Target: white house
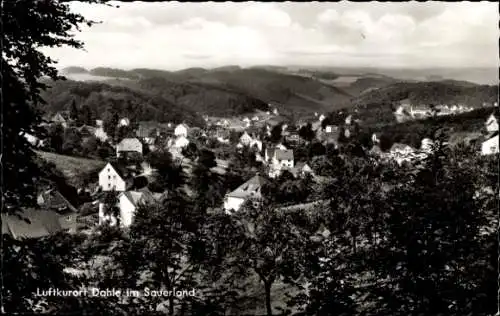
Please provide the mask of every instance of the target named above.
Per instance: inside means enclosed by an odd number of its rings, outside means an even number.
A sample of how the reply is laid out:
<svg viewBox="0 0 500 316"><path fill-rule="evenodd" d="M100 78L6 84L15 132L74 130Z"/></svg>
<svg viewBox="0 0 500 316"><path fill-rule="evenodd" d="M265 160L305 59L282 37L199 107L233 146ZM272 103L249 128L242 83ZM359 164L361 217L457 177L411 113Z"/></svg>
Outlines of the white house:
<svg viewBox="0 0 500 316"><path fill-rule="evenodd" d="M398 107L394 113L397 122L403 122L408 120L411 119L411 115L408 110L408 105L404 105L404 104Z"/></svg>
<svg viewBox="0 0 500 316"><path fill-rule="evenodd" d="M269 168L269 177L274 178L281 175L284 170L287 170L294 173L294 161L293 150L287 150L275 149L272 158L271 164Z"/></svg>
<svg viewBox="0 0 500 316"><path fill-rule="evenodd" d="M60 124L65 128L68 126L68 122L70 121L69 116L66 112L58 112L53 116L51 120L53 123Z"/></svg>
<svg viewBox="0 0 500 316"><path fill-rule="evenodd" d="M38 146L40 143L40 139L37 137L28 133L23 133L24 138L33 146Z"/></svg>
<svg viewBox="0 0 500 316"><path fill-rule="evenodd" d="M337 130L337 127L332 125L329 125L325 126L325 132L327 133L331 133Z"/></svg>
<svg viewBox="0 0 500 316"><path fill-rule="evenodd" d="M128 126L130 125L130 121L129 118L123 117L125 118L121 118L118 124L118 126Z"/></svg>
<svg viewBox="0 0 500 316"><path fill-rule="evenodd" d="M120 220L120 225L123 227L127 227L131 225L133 221L136 212L139 206L143 205L152 204L155 200L153 195L147 188L137 191L127 191L120 194L118 200L119 198Z"/></svg>
<svg viewBox="0 0 500 316"><path fill-rule="evenodd" d="M259 121L259 117L258 116L254 116L252 119L252 121Z"/></svg>
<svg viewBox="0 0 500 316"><path fill-rule="evenodd" d="M258 199L262 198L262 194L261 190L263 186L267 183L267 180L259 175L256 175L233 191L227 194L226 195L224 201L224 208L227 214L230 214L234 211L238 211L245 202L251 198Z"/></svg>
<svg viewBox="0 0 500 316"><path fill-rule="evenodd" d="M135 138L124 138L118 143L116 147L116 151L117 157L121 156L125 153L137 153L141 155L143 154L143 146L139 139Z"/></svg>
<svg viewBox="0 0 500 316"><path fill-rule="evenodd" d="M284 150L278 149L274 151L274 155L272 161L273 166L277 169L286 168L293 168L294 166L294 159L293 150Z"/></svg>
<svg viewBox="0 0 500 316"><path fill-rule="evenodd" d="M308 174L314 175L313 169L306 163L304 162L298 162L295 167L290 170L295 177L303 177Z"/></svg>
<svg viewBox="0 0 500 316"><path fill-rule="evenodd" d="M244 132L241 136L239 140L240 144L242 144L244 146L249 146L253 140L253 138L246 132Z"/></svg>
<svg viewBox="0 0 500 316"><path fill-rule="evenodd" d="M262 151L263 145L262 141L261 141L258 139L253 139L249 146L252 148L252 147L256 147L259 152Z"/></svg>
<svg viewBox="0 0 500 316"><path fill-rule="evenodd" d="M393 159L400 165L404 162L411 162L415 157L415 151L412 147L405 144L395 143L391 148L389 154L389 156Z"/></svg>
<svg viewBox="0 0 500 316"><path fill-rule="evenodd" d="M122 192L126 190L127 186L127 182L125 178L117 168L110 163L109 163L99 172L99 185L103 191L115 191Z"/></svg>
<svg viewBox="0 0 500 316"><path fill-rule="evenodd" d="M177 125L174 131L174 135L178 137L183 136L183 137L187 137L188 133L188 129L189 129L187 125L185 124L180 124L178 125Z"/></svg>
<svg viewBox="0 0 500 316"><path fill-rule="evenodd" d="M498 121L494 114L491 114L487 120L486 123L486 128L489 133L492 133L498 131L499 129Z"/></svg>
<svg viewBox="0 0 500 316"><path fill-rule="evenodd" d="M229 139L225 139L225 138L219 136L219 137L216 138L218 142L225 144L227 144L231 141Z"/></svg>
<svg viewBox="0 0 500 316"><path fill-rule="evenodd" d="M96 124L96 127L102 127L103 125L103 120L102 120L97 119L96 121L95 119Z"/></svg>
<svg viewBox="0 0 500 316"><path fill-rule="evenodd" d="M352 123L352 115L348 115L345 120L345 124L347 125L351 125Z"/></svg>
<svg viewBox="0 0 500 316"><path fill-rule="evenodd" d="M429 108L425 106L411 106L410 109L410 115L414 118L421 118L426 117L431 115L431 112ZM451 110L452 112L456 111L456 106L454 106L455 109L452 108Z"/></svg>
<svg viewBox="0 0 500 316"><path fill-rule="evenodd" d="M380 142L380 140L376 133L373 133L372 136L372 143L375 144L379 144Z"/></svg>
<svg viewBox="0 0 500 316"><path fill-rule="evenodd" d="M173 145L176 148L180 149L185 147L190 143L188 139L184 136L178 136Z"/></svg>
<svg viewBox="0 0 500 316"><path fill-rule="evenodd" d="M102 126L96 128L94 132L94 136L103 142L105 142L109 137L105 131L104 130Z"/></svg>
<svg viewBox="0 0 500 316"><path fill-rule="evenodd" d="M497 132L496 135L491 137L487 140L482 143L481 150L481 154L483 155L487 155L498 154L499 152L499 137Z"/></svg>
<svg viewBox="0 0 500 316"><path fill-rule="evenodd" d="M319 121L321 122L327 117L323 114L321 114L319 117Z"/></svg>
<svg viewBox="0 0 500 316"><path fill-rule="evenodd" d="M278 109L276 108L273 109L273 114L277 116L278 115L279 115Z"/></svg>

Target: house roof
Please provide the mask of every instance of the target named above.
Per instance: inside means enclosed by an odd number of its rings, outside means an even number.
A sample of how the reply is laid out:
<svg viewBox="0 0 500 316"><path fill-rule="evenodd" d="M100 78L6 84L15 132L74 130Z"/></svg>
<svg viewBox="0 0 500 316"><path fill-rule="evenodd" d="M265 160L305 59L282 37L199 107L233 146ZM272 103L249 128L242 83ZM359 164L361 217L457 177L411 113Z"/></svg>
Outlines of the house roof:
<svg viewBox="0 0 500 316"><path fill-rule="evenodd" d="M130 174L129 170L125 167L117 164L114 164L110 162L108 162L108 163L101 171L107 168L109 164L112 168L113 168L122 179L122 180L127 181L128 178L130 178Z"/></svg>
<svg viewBox="0 0 500 316"><path fill-rule="evenodd" d="M122 193L133 205L137 207L139 204L144 203L154 203L155 199L155 197L152 192L148 189L144 188L136 191L127 191Z"/></svg>
<svg viewBox="0 0 500 316"><path fill-rule="evenodd" d="M55 119L60 117L61 118L65 120L69 120L69 113L64 111L60 111L62 112L58 112L51 118Z"/></svg>
<svg viewBox="0 0 500 316"><path fill-rule="evenodd" d="M60 219L61 215L54 211L50 210L43 210L31 208L20 210L15 214L9 214L3 213L1 214L2 224L2 234L6 234L9 235L15 239L24 238L39 238L54 234L65 229L65 228L61 226Z"/></svg>
<svg viewBox="0 0 500 316"><path fill-rule="evenodd" d="M186 130L190 128L184 123L180 123L182 124L179 124L175 127L176 129L182 127L184 127Z"/></svg>
<svg viewBox="0 0 500 316"><path fill-rule="evenodd" d="M52 189L43 192L39 194L38 199L38 203L41 208L53 210L59 213L77 212L77 210L59 191Z"/></svg>
<svg viewBox="0 0 500 316"><path fill-rule="evenodd" d="M256 175L246 182L238 187L237 189L229 193L228 196L233 197L242 198L246 198L251 196L256 193L260 193L261 188L266 184L269 182L266 179L259 175Z"/></svg>
<svg viewBox="0 0 500 316"><path fill-rule="evenodd" d="M410 146L405 144L399 143L394 143L391 148L390 150L392 151L397 150L412 150L414 149Z"/></svg>
<svg viewBox="0 0 500 316"><path fill-rule="evenodd" d="M313 131L315 131L321 128L321 121L317 121L311 124L311 126Z"/></svg>
<svg viewBox="0 0 500 316"><path fill-rule="evenodd" d="M135 151L137 147L140 147L142 151L142 144L139 139L135 138L123 138L117 145L117 150L120 151Z"/></svg>
<svg viewBox="0 0 500 316"><path fill-rule="evenodd" d="M494 131L494 132L487 134L484 139L486 140L484 141L488 141L496 137L498 137L499 133L499 131Z"/></svg>
<svg viewBox="0 0 500 316"><path fill-rule="evenodd" d="M278 149L275 151L276 159L279 160L292 160L294 159L293 150L284 150Z"/></svg>
<svg viewBox="0 0 500 316"><path fill-rule="evenodd" d="M151 137L152 133L156 130L157 132L158 130L156 126L144 126L140 125L137 129L136 132L136 136L142 138Z"/></svg>

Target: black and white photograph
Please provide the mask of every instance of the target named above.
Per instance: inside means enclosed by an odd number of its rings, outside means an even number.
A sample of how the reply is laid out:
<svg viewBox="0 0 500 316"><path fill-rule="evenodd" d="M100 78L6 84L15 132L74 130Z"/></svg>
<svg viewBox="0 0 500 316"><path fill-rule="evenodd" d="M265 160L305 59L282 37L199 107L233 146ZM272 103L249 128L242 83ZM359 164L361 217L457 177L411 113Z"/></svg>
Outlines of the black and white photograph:
<svg viewBox="0 0 500 316"><path fill-rule="evenodd" d="M497 2L408 1L404 2L233 2L2 0L1 5L1 166L1 313L7 315L49 315L287 316L500 316L499 237L499 7Z"/></svg>

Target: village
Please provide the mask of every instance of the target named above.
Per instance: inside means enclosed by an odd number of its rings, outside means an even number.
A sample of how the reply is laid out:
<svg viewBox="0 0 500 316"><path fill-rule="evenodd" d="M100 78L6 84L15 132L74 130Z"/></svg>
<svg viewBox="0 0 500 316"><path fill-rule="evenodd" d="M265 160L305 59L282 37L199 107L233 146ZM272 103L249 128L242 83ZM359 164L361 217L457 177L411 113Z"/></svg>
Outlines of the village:
<svg viewBox="0 0 500 316"><path fill-rule="evenodd" d="M102 120L96 120L95 126L78 126L79 131L83 130L114 149L114 153L87 187L79 188L79 192L84 192L93 200L82 205L85 210L84 215L53 187L42 189L38 199L39 207L50 212L50 216L44 217L29 208L25 215L38 224L36 230L14 217L5 217L3 221L5 229L15 238L30 236L38 237L62 230L73 232L83 228L88 230L96 225L118 225L125 228L131 225L138 207L160 201L168 194L168 190L152 193L147 184L153 182L157 171L147 162L146 153L168 151L174 160L184 170L190 173L197 158L190 154L198 146L205 146L230 148L240 154L243 150L249 151L260 168L250 168L255 174L245 182L225 193L223 203L213 210L230 214L238 210L249 200L258 201L262 196L262 186L286 173L299 180L309 176L315 183L327 182L328 178L315 172L317 163L304 157L297 157L300 148L313 143L336 150L340 141L356 137L362 123L351 114L344 114L342 122L332 125L325 114L315 113L313 119L298 122L294 125L280 117L278 109L270 106L269 111L239 118L212 118L205 116L206 128L192 127L185 123L138 122L135 126L129 118L123 117L118 120L117 128L128 128L128 136L120 139L108 136L104 129ZM371 137L371 148L368 152L381 161L393 161L401 166L423 160L432 152L434 143L429 137L422 139L419 149L403 143L393 143L389 150L383 151L380 147L380 135L374 133ZM494 110L485 123L480 149L483 156L499 153L498 119ZM74 128L74 122L66 110L55 114L42 124L44 127L57 125L65 129ZM225 174L229 163L223 150L215 151L215 165L211 169L214 173ZM106 211L109 207L105 193L116 194L115 207L119 212L115 214ZM44 142L30 135L24 135L28 141L39 148L43 148ZM401 116L403 106L393 113L398 121ZM412 108L409 114L415 119L421 119ZM306 200L303 205L314 205L315 201ZM186 185L185 191L192 194L192 190ZM447 113L439 115L453 115L454 111ZM288 203L285 207L293 207L293 203ZM457 107L457 111L465 108Z"/></svg>

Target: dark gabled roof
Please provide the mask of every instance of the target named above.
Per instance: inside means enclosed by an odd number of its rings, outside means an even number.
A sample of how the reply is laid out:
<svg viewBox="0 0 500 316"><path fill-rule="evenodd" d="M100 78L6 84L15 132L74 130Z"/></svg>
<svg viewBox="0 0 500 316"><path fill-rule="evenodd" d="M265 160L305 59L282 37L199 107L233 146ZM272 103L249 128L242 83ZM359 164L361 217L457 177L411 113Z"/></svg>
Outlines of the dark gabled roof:
<svg viewBox="0 0 500 316"><path fill-rule="evenodd" d="M68 111L60 111L56 113L51 117L51 120L55 120L56 117L60 116L63 120L68 121L70 120L70 116Z"/></svg>
<svg viewBox="0 0 500 316"><path fill-rule="evenodd" d="M246 182L238 187L237 189L229 193L228 196L232 197L245 198L246 198L253 195L252 194L258 193L264 185L268 183L266 179L259 175L256 175Z"/></svg>
<svg viewBox="0 0 500 316"><path fill-rule="evenodd" d="M131 173L126 167L116 163L108 162L111 166L124 181L126 181L131 178ZM106 163L106 166L102 169L105 169L107 165Z"/></svg>
<svg viewBox="0 0 500 316"><path fill-rule="evenodd" d="M44 209L48 210L52 210L58 212L58 213L77 212L77 210L59 191L52 189L43 192L39 194L38 198L39 206Z"/></svg>
<svg viewBox="0 0 500 316"><path fill-rule="evenodd" d="M127 191L123 193L129 200L133 205L137 207L139 204L143 203L147 204L149 203L153 203L156 201L155 196L148 188L144 188L136 191Z"/></svg>
<svg viewBox="0 0 500 316"><path fill-rule="evenodd" d="M28 238L38 238L48 236L56 233L65 230L60 221L61 215L52 210L44 210L30 208L19 211L15 214L7 214L3 213L1 214L2 224L2 234L10 235L13 239Z"/></svg>
<svg viewBox="0 0 500 316"><path fill-rule="evenodd" d="M136 138L123 138L117 145L117 151L135 151L135 148L138 147L142 150L142 144L140 140Z"/></svg>
<svg viewBox="0 0 500 316"><path fill-rule="evenodd" d="M277 161L278 160L292 160L294 159L293 150L286 150L276 149L275 153Z"/></svg>

